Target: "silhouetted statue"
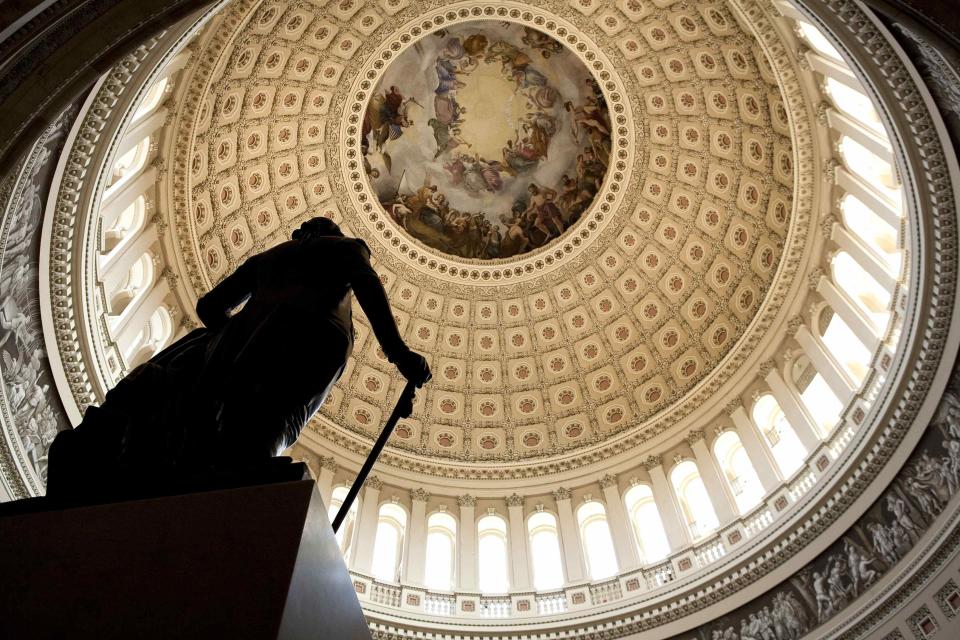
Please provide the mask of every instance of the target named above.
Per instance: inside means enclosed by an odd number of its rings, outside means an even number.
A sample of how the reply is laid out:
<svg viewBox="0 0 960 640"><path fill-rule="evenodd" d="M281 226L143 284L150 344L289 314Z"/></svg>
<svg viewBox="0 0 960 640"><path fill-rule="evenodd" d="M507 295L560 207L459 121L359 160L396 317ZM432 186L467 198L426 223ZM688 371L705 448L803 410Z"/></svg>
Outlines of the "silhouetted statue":
<svg viewBox="0 0 960 640"><path fill-rule="evenodd" d="M102 406L89 408L77 429L60 433L49 450L48 495L76 494L104 487L119 473L153 474L159 477L263 463L294 443L342 373L353 348L351 290L356 295L388 360L396 365L403 376L421 386L432 376L425 358L407 348L398 331L384 290L369 261L369 250L361 240L344 237L337 225L326 218L313 218L294 232L292 240L252 257L199 301L196 312L205 327L192 332L135 369L109 392Z"/></svg>

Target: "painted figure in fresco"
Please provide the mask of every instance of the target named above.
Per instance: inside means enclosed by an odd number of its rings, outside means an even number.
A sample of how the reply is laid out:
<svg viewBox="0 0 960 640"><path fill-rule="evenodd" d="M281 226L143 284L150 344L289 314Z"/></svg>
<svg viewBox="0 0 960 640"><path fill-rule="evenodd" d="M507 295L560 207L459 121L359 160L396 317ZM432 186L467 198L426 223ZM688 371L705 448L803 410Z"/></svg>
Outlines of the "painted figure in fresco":
<svg viewBox="0 0 960 640"><path fill-rule="evenodd" d="M84 472L103 478L128 469L162 478L213 468L245 466L265 462L294 443L342 373L353 348L352 293L356 295L388 360L396 365L404 377L420 386L432 377L426 358L408 348L399 334L385 292L369 261L370 253L363 241L344 237L337 225L324 217L305 221L289 241L250 258L198 302L197 313L205 327L191 333L127 375L109 394L101 407L89 408L79 428L60 434L51 449L48 493L70 492L85 482Z"/></svg>

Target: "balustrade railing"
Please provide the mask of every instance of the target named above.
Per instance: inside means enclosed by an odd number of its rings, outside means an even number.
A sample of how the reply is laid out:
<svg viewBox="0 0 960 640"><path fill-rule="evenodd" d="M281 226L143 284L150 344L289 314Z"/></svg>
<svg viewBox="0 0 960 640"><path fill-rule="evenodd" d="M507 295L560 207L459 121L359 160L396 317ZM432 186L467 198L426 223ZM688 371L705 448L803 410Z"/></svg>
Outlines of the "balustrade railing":
<svg viewBox="0 0 960 640"><path fill-rule="evenodd" d="M447 594L426 593L424 596L424 608L425 612L432 615L445 616L452 616L455 612L456 600L455 596Z"/></svg>
<svg viewBox="0 0 960 640"><path fill-rule="evenodd" d="M568 608L567 600L565 592L550 593L536 594L535 598L538 615L546 615L566 612Z"/></svg>
<svg viewBox="0 0 960 640"><path fill-rule="evenodd" d="M694 549L694 555L696 559L698 567L703 567L713 562L726 555L726 549L721 538L718 536L704 544L700 545Z"/></svg>
<svg viewBox="0 0 960 640"><path fill-rule="evenodd" d="M480 600L480 616L488 618L505 618L510 616L512 612L512 604L510 596L483 596Z"/></svg>
<svg viewBox="0 0 960 640"><path fill-rule="evenodd" d="M669 560L657 565L645 569L643 572L648 590L652 590L660 587L674 580L675 578L672 564Z"/></svg>
<svg viewBox="0 0 960 640"><path fill-rule="evenodd" d="M623 597L619 579L616 578L608 581L590 585L591 604L595 605L607 603L612 601L619 600Z"/></svg>
<svg viewBox="0 0 960 640"><path fill-rule="evenodd" d="M371 587L370 599L376 603L399 608L401 600L401 587L398 586L374 582Z"/></svg>

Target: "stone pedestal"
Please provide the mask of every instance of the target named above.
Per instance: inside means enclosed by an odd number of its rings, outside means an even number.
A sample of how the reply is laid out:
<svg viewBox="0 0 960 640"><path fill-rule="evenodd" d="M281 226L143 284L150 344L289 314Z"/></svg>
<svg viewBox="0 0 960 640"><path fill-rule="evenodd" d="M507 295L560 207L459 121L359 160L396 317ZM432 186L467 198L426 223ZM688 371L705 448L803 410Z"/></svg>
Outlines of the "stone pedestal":
<svg viewBox="0 0 960 640"><path fill-rule="evenodd" d="M66 504L39 498L0 505L0 638L156 638L307 639L370 640L370 634L317 490L301 464L287 464L254 473L181 482L174 491L140 487L139 497L114 495L107 499Z"/></svg>

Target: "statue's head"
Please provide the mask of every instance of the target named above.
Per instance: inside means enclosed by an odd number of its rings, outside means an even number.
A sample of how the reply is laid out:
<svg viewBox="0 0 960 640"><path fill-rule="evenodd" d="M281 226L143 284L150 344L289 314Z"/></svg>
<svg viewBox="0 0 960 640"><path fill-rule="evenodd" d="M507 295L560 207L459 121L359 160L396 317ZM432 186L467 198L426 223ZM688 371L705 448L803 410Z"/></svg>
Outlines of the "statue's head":
<svg viewBox="0 0 960 640"><path fill-rule="evenodd" d="M292 239L297 240L301 240L324 236L342 236L344 235L337 224L328 218L324 217L316 217L302 223L298 229L293 232Z"/></svg>

